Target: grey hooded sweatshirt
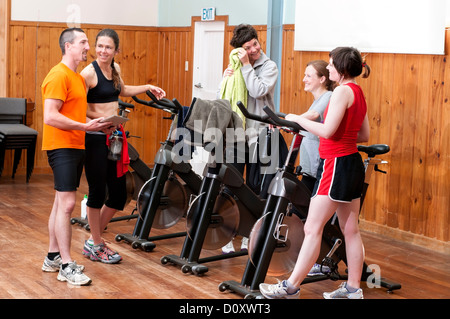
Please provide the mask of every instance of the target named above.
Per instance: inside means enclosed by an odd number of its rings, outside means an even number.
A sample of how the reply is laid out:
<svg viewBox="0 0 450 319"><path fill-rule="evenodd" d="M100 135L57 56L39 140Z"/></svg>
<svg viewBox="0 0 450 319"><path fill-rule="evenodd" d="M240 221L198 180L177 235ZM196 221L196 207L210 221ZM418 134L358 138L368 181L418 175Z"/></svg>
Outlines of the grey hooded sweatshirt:
<svg viewBox="0 0 450 319"><path fill-rule="evenodd" d="M278 76L278 69L276 63L268 58L261 49L261 55L259 59L255 61L254 65L246 65L240 68L248 91L248 102L247 108L251 114L252 113L260 115L264 115L263 107L267 105L273 110L275 110L274 99L275 86ZM250 145L256 142L258 133L265 125L265 124L255 121L246 119L246 130L248 138L248 144Z"/></svg>

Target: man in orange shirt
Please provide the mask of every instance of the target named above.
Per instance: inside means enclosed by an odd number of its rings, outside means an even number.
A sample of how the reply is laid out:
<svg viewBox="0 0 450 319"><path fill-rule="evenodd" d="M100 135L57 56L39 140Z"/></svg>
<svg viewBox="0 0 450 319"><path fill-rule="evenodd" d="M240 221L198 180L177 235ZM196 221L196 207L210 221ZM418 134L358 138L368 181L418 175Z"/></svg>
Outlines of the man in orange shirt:
<svg viewBox="0 0 450 319"><path fill-rule="evenodd" d="M90 49L87 37L83 30L78 28L71 28L63 31L60 36L59 44L63 54L61 62L51 69L42 85L42 94L44 110L44 121L42 149L47 152L48 160L53 172L54 178L55 198L49 220L49 250L42 267L42 271L51 272L59 271L57 279L75 285L88 285L92 280L83 273L84 267L76 264L70 256L71 234L70 218L74 208L76 199L76 191L79 185L84 162L84 151L85 131L106 131L113 124L109 122L101 122L104 118L98 118L86 123L86 114L87 106L85 81L76 71L80 62L87 60L87 53Z"/></svg>

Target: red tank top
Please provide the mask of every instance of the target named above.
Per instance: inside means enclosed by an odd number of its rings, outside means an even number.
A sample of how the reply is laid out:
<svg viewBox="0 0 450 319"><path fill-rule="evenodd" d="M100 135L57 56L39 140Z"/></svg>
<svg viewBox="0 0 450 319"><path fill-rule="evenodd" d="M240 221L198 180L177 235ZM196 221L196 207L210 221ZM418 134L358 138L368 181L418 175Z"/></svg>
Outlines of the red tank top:
<svg viewBox="0 0 450 319"><path fill-rule="evenodd" d="M365 117L367 110L366 101L362 90L359 85L352 83L346 83L352 90L354 94L354 102L346 111L342 120L335 134L330 139L320 138L319 151L320 157L324 159L344 156L352 154L357 152L357 147L356 142L358 133ZM326 118L328 111L329 104L324 113L324 119Z"/></svg>

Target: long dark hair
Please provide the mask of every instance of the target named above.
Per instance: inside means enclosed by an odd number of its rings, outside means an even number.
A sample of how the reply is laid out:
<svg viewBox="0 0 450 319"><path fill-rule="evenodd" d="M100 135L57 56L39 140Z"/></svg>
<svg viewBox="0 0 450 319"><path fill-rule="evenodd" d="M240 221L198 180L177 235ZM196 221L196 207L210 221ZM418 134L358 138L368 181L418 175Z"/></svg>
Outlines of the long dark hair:
<svg viewBox="0 0 450 319"><path fill-rule="evenodd" d="M119 37L116 31L112 29L103 29L97 34L96 39L95 45L97 45L98 38L101 37L105 36L110 38L113 40L115 47L115 51L118 51L120 40L119 42ZM115 67L115 61L113 57L111 64L112 72L112 77L113 83L115 88L118 89L120 88L120 76L118 72Z"/></svg>

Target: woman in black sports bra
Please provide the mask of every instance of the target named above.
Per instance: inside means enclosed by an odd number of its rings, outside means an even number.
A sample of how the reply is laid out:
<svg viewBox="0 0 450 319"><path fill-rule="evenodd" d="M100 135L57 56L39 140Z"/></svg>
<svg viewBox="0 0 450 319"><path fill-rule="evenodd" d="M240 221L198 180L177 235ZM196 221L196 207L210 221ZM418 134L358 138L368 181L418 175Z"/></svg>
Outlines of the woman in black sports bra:
<svg viewBox="0 0 450 319"><path fill-rule="evenodd" d="M125 205L127 196L126 189L126 178L123 172L119 172L117 162L108 159L107 135L103 132L86 132L86 139L85 144L86 152L85 172L89 187L89 192L87 204L87 213L91 234L90 238L84 243L83 254L94 261L100 261L104 263L117 263L122 259L120 255L108 248L101 237L103 231L117 210L123 210ZM117 115L119 96L129 97L143 93L149 90L159 99L165 97L165 92L160 88L149 84L137 86L125 85L120 75L120 66L113 61L115 56L119 51L119 37L113 29L104 29L99 32L96 38L95 48L97 58L80 73L86 81L88 106L87 113L87 118L107 117L111 115ZM108 196L106 199L106 189L108 189Z"/></svg>

